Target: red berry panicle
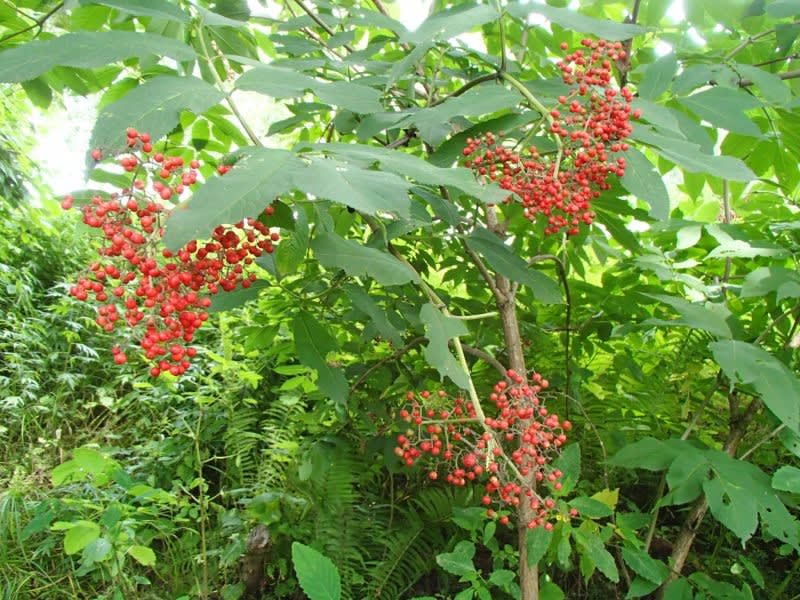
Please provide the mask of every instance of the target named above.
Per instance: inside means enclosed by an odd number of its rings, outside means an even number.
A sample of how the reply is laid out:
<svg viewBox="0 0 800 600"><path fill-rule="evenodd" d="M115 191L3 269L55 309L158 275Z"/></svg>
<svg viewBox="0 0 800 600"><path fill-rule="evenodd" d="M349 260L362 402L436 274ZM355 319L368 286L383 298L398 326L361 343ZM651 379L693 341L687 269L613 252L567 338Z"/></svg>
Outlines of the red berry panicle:
<svg viewBox="0 0 800 600"><path fill-rule="evenodd" d="M113 159L127 172L132 173L132 186L105 199L98 195L81 207L83 223L102 232L103 243L98 249L98 258L69 290L77 300L97 302L97 324L108 332L127 328L124 341L113 348L113 360L121 365L127 362L126 347L137 346L150 364L150 375L156 376L165 371L177 376L186 371L197 351L191 344L198 328L209 318L208 309L214 294L249 287L257 278L250 267L260 255L273 252L273 245L280 237L261 220L274 213L271 206L266 207L262 219L246 219L232 225L218 225L206 242L193 240L175 253L163 246L164 222L174 202L198 181L198 161L154 152L149 135L129 128L126 136L129 151ZM75 199L68 195L60 203L65 210L72 208ZM101 150L94 150L91 155L96 162L103 159ZM222 165L216 170L223 176L231 167Z"/></svg>
<svg viewBox="0 0 800 600"><path fill-rule="evenodd" d="M443 389L434 396L428 391L408 392L406 398L410 405L399 412L400 418L408 427L397 439L396 454L409 468L426 459L435 465L427 472L430 480L438 480L441 471L449 484L463 487L470 481L481 481L485 486L483 505L514 509L527 502L536 515L526 524L531 529L542 525L549 530L552 526L549 520L556 505L555 500L546 494L547 490L560 491L562 472L552 466L552 462L566 442L571 423L549 412L538 395L550 385L539 373L533 374L528 383L521 375L509 369L507 377L496 384L488 399L496 408L495 416L480 420L475 405L459 396L451 400ZM509 522L508 516L504 514L498 518L504 525ZM489 517L497 516L493 508L486 511Z"/></svg>
<svg viewBox="0 0 800 600"><path fill-rule="evenodd" d="M540 214L548 219L545 233L552 234L565 230L570 235L578 234L580 223L590 225L595 217L590 204L604 190L609 189L608 179L612 174L621 177L625 173L626 159L618 154L629 149L625 140L632 132L630 119L640 117L639 110L631 110L632 93L627 88L615 89L612 79L612 63L625 58L626 52L620 42L593 41L586 39L581 42L584 47L566 55L557 65L564 81L570 88L569 93L558 98L558 107L551 110L547 116L549 134L557 137L562 148L560 152L542 153L534 146L517 152L503 145L503 136L488 133L478 138L469 138L463 152L466 166L471 167L479 177L497 182L502 188L512 192L506 203L516 198L523 204L525 217L533 222Z"/></svg>

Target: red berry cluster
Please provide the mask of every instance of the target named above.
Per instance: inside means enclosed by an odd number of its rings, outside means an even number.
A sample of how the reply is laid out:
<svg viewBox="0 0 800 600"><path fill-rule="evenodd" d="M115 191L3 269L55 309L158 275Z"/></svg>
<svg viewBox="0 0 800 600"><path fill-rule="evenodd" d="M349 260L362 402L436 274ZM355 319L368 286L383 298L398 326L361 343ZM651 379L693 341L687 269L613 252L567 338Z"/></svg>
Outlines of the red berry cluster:
<svg viewBox="0 0 800 600"><path fill-rule="evenodd" d="M626 158L614 154L628 150L628 145L624 141L632 132L630 117L639 118L639 111L631 111L632 93L625 87L618 90L612 85L612 61L623 60L627 55L620 42L593 41L586 39L582 43L585 48L569 53L558 64L564 83L572 87L570 92L558 98L559 107L551 110L548 115L549 133L558 138L561 148L558 152L543 154L534 146L517 153L503 145L503 136L488 133L479 138L469 138L462 154L467 158L464 165L472 168L478 176L498 182L502 188L513 192L507 203L515 196L522 202L525 216L533 222L540 214L547 217L546 233L550 234L565 230L570 235L578 234L580 223L591 224L595 216L589 203L609 187L609 175L623 176L626 165Z"/></svg>
<svg viewBox="0 0 800 600"><path fill-rule="evenodd" d="M104 242L98 250L99 257L70 290L71 295L82 302L91 299L99 303L96 323L109 333L121 325L129 328L128 340L139 345L145 358L151 362L150 374L154 377L165 371L177 376L185 373L197 351L191 344L198 328L207 320L211 297L219 292L249 287L257 276L248 268L262 253L271 253L279 235L261 220L273 214L273 207L267 206L261 219L246 219L235 224L217 226L207 242L192 241L174 253L162 245L164 221L171 207L163 203L177 198L197 182L199 163L193 160L186 164L182 157L153 153L150 137L131 128L127 130L128 152L116 158L118 164L133 175L132 186L105 199L97 195L81 208L83 223L102 232ZM115 364L126 364L127 357L123 348L115 345L113 352ZM60 202L66 211L73 206L74 199L69 195ZM100 150L93 150L92 156L97 162L103 159ZM226 166L217 170L224 175L230 168Z"/></svg>
<svg viewBox="0 0 800 600"><path fill-rule="evenodd" d="M542 525L550 530L549 516L556 506L554 498L541 495L545 485L554 491L562 490L561 471L550 465L567 439L565 432L571 429L570 421L560 421L557 415L549 413L538 395L550 384L538 374L533 374L529 383L518 373L508 370L507 379L498 381L488 399L496 408L496 416L479 418L477 408L460 396L449 402L447 392L439 391L435 397L428 391L406 393L411 407L401 410L399 416L410 427L397 438L396 454L410 468L421 459L428 458L445 465L447 483L462 487L469 481L485 481L484 505L496 504L501 507L516 508L526 501L536 515L526 524L531 529ZM431 480L439 479L439 470L434 468L427 473ZM504 525L510 521L504 513L498 518ZM487 510L488 517L496 517L495 511L491 508ZM445 406L432 407L437 403Z"/></svg>

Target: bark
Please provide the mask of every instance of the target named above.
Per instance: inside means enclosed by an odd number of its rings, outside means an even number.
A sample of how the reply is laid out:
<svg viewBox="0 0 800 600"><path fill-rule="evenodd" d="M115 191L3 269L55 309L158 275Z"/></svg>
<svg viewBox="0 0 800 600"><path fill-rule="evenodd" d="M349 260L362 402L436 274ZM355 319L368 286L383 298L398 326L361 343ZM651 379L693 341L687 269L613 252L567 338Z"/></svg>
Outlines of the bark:
<svg viewBox="0 0 800 600"><path fill-rule="evenodd" d="M242 559L242 579L245 585L245 592L244 597L248 600L260 600L263 596L263 592L266 586L265 571L265 564L267 551L270 541L270 535L266 526L259 524L248 535L246 546L246 552Z"/></svg>
<svg viewBox="0 0 800 600"><path fill-rule="evenodd" d="M705 497L701 495L692 506L684 521L680 532L673 546L670 562L671 570L659 591L658 596L659 600L663 599L666 588L671 582L679 578L692 546L698 530L708 509L708 504ZM735 390L729 396L731 408L731 422L728 436L723 449L730 456L734 458L749 424L757 413L761 406L760 401L756 399L751 402L747 409L741 412L738 409L738 401Z"/></svg>

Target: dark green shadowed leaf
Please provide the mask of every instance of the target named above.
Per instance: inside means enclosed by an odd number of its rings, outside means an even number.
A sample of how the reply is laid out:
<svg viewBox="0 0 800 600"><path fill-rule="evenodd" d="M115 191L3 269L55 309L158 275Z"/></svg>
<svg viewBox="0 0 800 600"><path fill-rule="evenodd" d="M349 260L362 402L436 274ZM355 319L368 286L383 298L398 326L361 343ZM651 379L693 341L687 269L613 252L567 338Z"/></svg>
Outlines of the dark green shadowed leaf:
<svg viewBox="0 0 800 600"><path fill-rule="evenodd" d="M158 18L172 20L184 23L188 23L190 19L189 15L174 4L166 0L81 0L81 5L89 5L96 4L118 9L122 11L133 15Z"/></svg>
<svg viewBox="0 0 800 600"><path fill-rule="evenodd" d="M303 364L316 370L318 374L317 384L322 392L323 392L340 405L346 404L348 396L348 387L347 382L341 369L328 364L326 357L328 353L338 350L338 346L335 340L313 315L302 310L294 320L292 329L297 356Z"/></svg>

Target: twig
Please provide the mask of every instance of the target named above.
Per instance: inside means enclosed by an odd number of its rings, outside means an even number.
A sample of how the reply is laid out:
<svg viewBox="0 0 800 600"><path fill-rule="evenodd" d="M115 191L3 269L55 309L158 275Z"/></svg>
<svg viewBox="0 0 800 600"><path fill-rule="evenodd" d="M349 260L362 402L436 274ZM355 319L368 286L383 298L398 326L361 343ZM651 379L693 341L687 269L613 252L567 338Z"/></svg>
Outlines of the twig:
<svg viewBox="0 0 800 600"><path fill-rule="evenodd" d="M787 428L785 423L780 425L774 429L768 434L740 456L739 459L744 460L750 456L756 449L780 433L783 429Z"/></svg>
<svg viewBox="0 0 800 600"><path fill-rule="evenodd" d="M33 36L36 37L43 31L44 23L63 7L65 3L62 1L55 6L41 17L33 22L34 24L21 30L15 31L0 38L0 43L1 43L34 29L38 28L38 32Z"/></svg>
<svg viewBox="0 0 800 600"><path fill-rule="evenodd" d="M465 344L462 344L463 349L466 354L469 354L485 362L495 368L503 377L507 377L507 369L502 363L484 351Z"/></svg>
<svg viewBox="0 0 800 600"><path fill-rule="evenodd" d="M297 5L319 26L330 36L335 35L335 31L331 28L301 0L294 0ZM348 44L344 43L342 45L348 52L353 53L354 49Z"/></svg>
<svg viewBox="0 0 800 600"><path fill-rule="evenodd" d="M198 30L198 36L201 48L213 77L219 88L225 95L225 99L231 110L244 129L247 135L253 143L258 146L263 145L256 134L249 125L235 103L230 92L227 89L224 83L217 72L215 65L208 50L204 37L203 29Z"/></svg>

